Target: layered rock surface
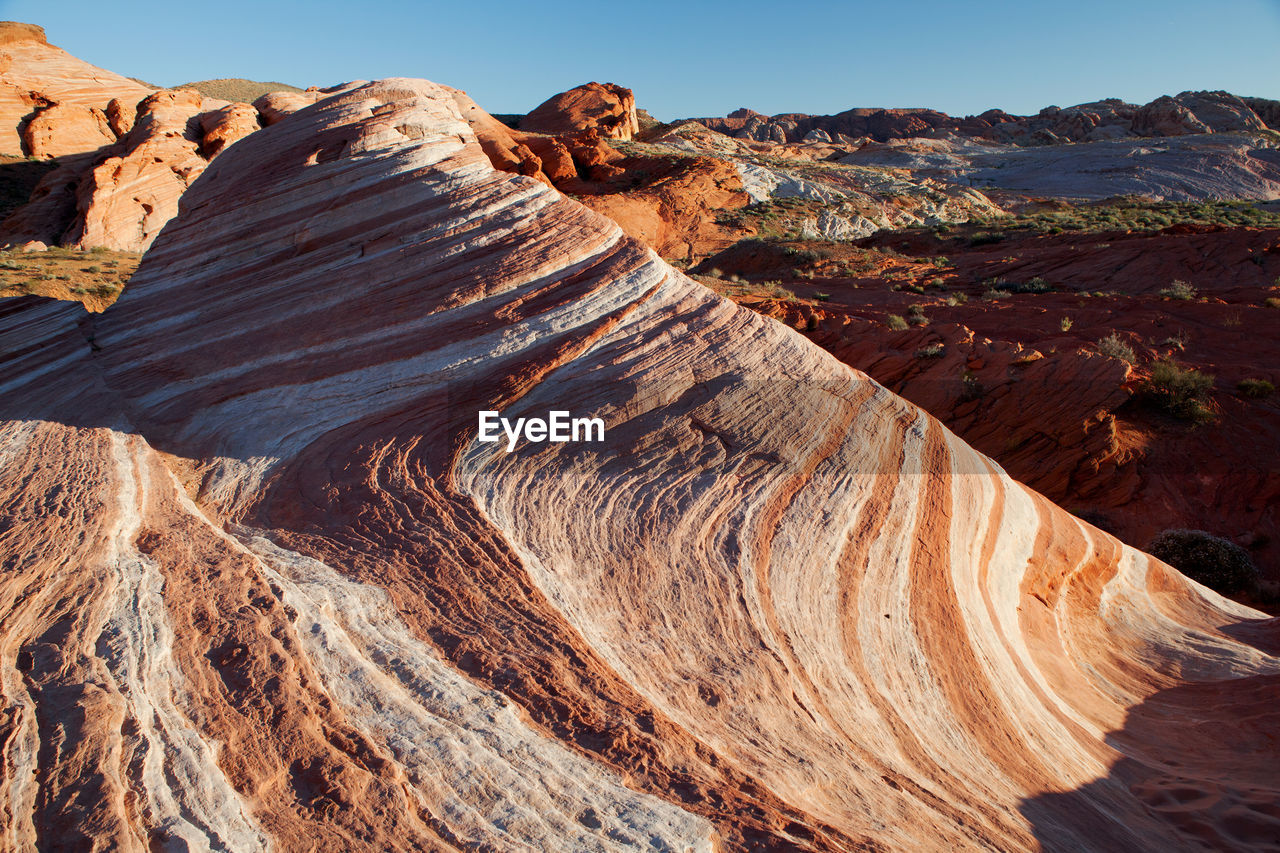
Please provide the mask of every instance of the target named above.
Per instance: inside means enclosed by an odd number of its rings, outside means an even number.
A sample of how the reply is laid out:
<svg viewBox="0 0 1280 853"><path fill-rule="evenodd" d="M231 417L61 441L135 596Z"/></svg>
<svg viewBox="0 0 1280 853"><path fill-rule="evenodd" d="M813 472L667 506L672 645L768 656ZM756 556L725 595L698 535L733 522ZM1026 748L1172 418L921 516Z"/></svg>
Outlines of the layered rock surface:
<svg viewBox="0 0 1280 853"><path fill-rule="evenodd" d="M775 322L713 296L595 214L532 178L495 171L448 88L395 79L345 91L234 144L197 179L119 302L90 325L74 307L30 298L0 305L1 537L7 567L0 652L7 848L61 841L127 849L180 844L248 849L963 849L1169 849L1201 840L1239 850L1275 837L1275 701L1280 685L1276 627L1061 511L1007 476L930 417ZM474 440L478 409L528 417L561 408L607 421L601 444L485 444Z"/></svg>
<svg viewBox="0 0 1280 853"><path fill-rule="evenodd" d="M48 43L40 26L0 21L0 154L50 156L88 152L115 140L102 116L110 101L116 97L133 104L147 96L152 90L137 82L87 63ZM41 117L46 110L55 110L51 115Z"/></svg>

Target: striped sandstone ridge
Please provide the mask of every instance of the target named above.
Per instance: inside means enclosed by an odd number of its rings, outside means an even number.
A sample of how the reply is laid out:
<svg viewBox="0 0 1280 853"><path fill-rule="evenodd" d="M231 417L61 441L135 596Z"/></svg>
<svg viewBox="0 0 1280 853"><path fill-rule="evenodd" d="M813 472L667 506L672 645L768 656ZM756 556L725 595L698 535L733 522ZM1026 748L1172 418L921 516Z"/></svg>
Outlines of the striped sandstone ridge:
<svg viewBox="0 0 1280 853"><path fill-rule="evenodd" d="M616 226L532 178L494 171L447 88L391 79L339 94L236 142L194 183L117 305L90 321L73 306L28 298L0 306L0 503L5 592L0 600L6 850L63 839L129 850L184 841L195 849L1003 849L1241 848L1275 836L1276 629L1269 623L1076 520L1010 479L931 418L776 323L714 296L625 237ZM512 453L474 441L477 409L539 415L554 407L606 419L607 441L593 445L522 445Z"/></svg>

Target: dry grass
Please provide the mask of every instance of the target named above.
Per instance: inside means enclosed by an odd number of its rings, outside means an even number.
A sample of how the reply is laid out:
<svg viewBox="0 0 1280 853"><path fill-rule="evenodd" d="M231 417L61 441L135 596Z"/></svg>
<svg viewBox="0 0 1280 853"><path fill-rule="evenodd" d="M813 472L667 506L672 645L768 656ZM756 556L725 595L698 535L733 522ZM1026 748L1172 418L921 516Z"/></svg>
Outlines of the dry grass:
<svg viewBox="0 0 1280 853"><path fill-rule="evenodd" d="M12 297L33 294L57 299L80 301L89 311L100 312L114 302L136 269L141 258L140 254L97 250L84 252L53 247L46 252L0 252L0 297Z"/></svg>

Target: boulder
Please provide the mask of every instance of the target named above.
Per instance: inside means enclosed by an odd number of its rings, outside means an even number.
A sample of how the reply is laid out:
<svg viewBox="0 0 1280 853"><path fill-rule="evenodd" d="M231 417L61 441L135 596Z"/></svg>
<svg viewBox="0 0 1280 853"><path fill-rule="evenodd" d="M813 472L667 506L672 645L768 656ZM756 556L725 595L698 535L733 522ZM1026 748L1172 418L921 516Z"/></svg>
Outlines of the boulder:
<svg viewBox="0 0 1280 853"><path fill-rule="evenodd" d="M114 143L117 137L105 112L99 108L76 104L54 104L37 112L27 124L22 133L25 150L32 156L48 159L94 150Z"/></svg>
<svg viewBox="0 0 1280 853"><path fill-rule="evenodd" d="M112 131L117 138L126 135L132 128L137 116L137 101L115 98L108 103L105 112L107 119Z"/></svg>
<svg viewBox="0 0 1280 853"><path fill-rule="evenodd" d="M200 150L204 158L211 159L222 151L225 147L259 129L259 113L252 105L244 103L234 103L225 107L201 114L200 123L202 134Z"/></svg>
<svg viewBox="0 0 1280 853"><path fill-rule="evenodd" d="M531 111L521 122L521 130L549 134L574 134L593 129L606 139L629 140L640 131L633 92L616 84L591 82L554 96Z"/></svg>
<svg viewBox="0 0 1280 853"><path fill-rule="evenodd" d="M253 105L261 115L263 126L269 126L279 121L288 115L314 103L322 96L319 90L309 89L303 93L285 92L274 92L263 95L254 101Z"/></svg>

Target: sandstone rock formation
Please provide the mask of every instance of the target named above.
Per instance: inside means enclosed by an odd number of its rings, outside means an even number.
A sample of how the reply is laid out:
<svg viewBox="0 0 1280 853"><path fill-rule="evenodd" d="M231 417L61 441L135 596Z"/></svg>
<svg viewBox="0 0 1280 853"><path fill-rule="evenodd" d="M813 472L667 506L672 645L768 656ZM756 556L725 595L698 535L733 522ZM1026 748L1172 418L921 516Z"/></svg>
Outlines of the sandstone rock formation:
<svg viewBox="0 0 1280 853"><path fill-rule="evenodd" d="M118 303L90 324L72 306L28 298L0 305L0 532L7 576L0 655L6 843L299 849L1014 850L1172 849L1197 843L1243 850L1277 837L1275 732L1280 638L1270 623L1053 507L922 412L778 324L716 297L622 235L617 226L531 178L495 171L447 88L392 79L350 90L238 141L203 172ZM526 417L562 407L607 421L607 440L597 444L521 444L512 452L474 440L478 409Z"/></svg>
<svg viewBox="0 0 1280 853"><path fill-rule="evenodd" d="M634 95L630 90L612 83L603 84L592 82L553 96L521 119L520 130L554 135L594 130L606 139L629 140L639 131Z"/></svg>
<svg viewBox="0 0 1280 853"><path fill-rule="evenodd" d="M37 26L12 22L0 22L0 154L47 156L87 152L114 141L101 114L114 97L134 104L152 92L149 88L122 76L91 65L46 42L43 29ZM30 122L40 119L41 111L56 108L55 115L36 122L37 126L28 137L23 133Z"/></svg>
<svg viewBox="0 0 1280 853"><path fill-rule="evenodd" d="M93 151L115 142L117 138L105 111L98 108L75 104L59 104L55 103L35 114L26 125L22 135L25 150L32 156L50 159L71 154Z"/></svg>
<svg viewBox="0 0 1280 853"><path fill-rule="evenodd" d="M147 97L134 108L117 99L108 104L104 120L121 139L93 153L61 158L59 168L49 173L36 187L29 202L0 223L0 239L10 243L34 239L86 249L98 247L122 251L144 251L178 209L178 200L189 185L225 147L260 128L258 110L247 104L226 104L204 98L195 90L163 90Z"/></svg>
<svg viewBox="0 0 1280 853"><path fill-rule="evenodd" d="M206 159L210 159L220 153L228 145L259 129L260 125L259 113L253 106L243 103L234 103L222 108L203 113L199 117L202 134L200 148L201 155Z"/></svg>
<svg viewBox="0 0 1280 853"><path fill-rule="evenodd" d="M322 93L317 89L309 89L302 93L289 92L277 92L265 94L253 102L253 106L258 110L262 117L262 124L267 125L274 124L288 115L314 103L322 97Z"/></svg>
<svg viewBox="0 0 1280 853"><path fill-rule="evenodd" d="M453 95L457 108L470 127L493 166L499 170L536 178L549 186L554 186L552 179L543 172L543 160L524 141L528 135L513 131L478 106L465 92L454 90ZM567 159L567 166L557 173L576 178L571 157L563 145L553 139L547 141L558 145L563 154L562 162ZM555 149L543 148L549 153Z"/></svg>
<svg viewBox="0 0 1280 853"><path fill-rule="evenodd" d="M1280 504L1280 471L1269 449L1280 444L1280 412L1269 398L1250 399L1237 389L1241 380L1260 379L1280 386L1280 312L1268 306L1280 274L1280 229L1179 225L1158 231L1043 234L1008 232L997 242L970 246L966 236L940 241L932 235L899 231L882 234L858 246L745 243L708 258L695 272L779 281L796 299L767 298L756 288L734 299L783 322L939 418L968 443L997 461L1015 478L1129 543L1144 544L1166 528L1209 530L1246 548L1262 575L1261 604L1280 592L1280 519L1271 507ZM1169 358L1217 378L1211 401L1217 422L1195 428L1148 405L1138 393L1154 362ZM1136 353L1133 369L1115 358L1099 359L1098 341L1117 333ZM988 300L985 291L1035 280L1051 289ZM1186 279L1201 298L1187 301L1165 299L1160 292L1178 278ZM890 315L928 321L902 331L885 326ZM801 279L791 272L804 255L814 259Z"/></svg>
<svg viewBox="0 0 1280 853"><path fill-rule="evenodd" d="M151 95L139 105L137 119L118 149L92 167L81 179L77 188L77 215L63 241L84 248L99 246L121 251L145 251L162 227L177 213L179 198L208 164L201 154L203 97L193 90L165 90Z"/></svg>

